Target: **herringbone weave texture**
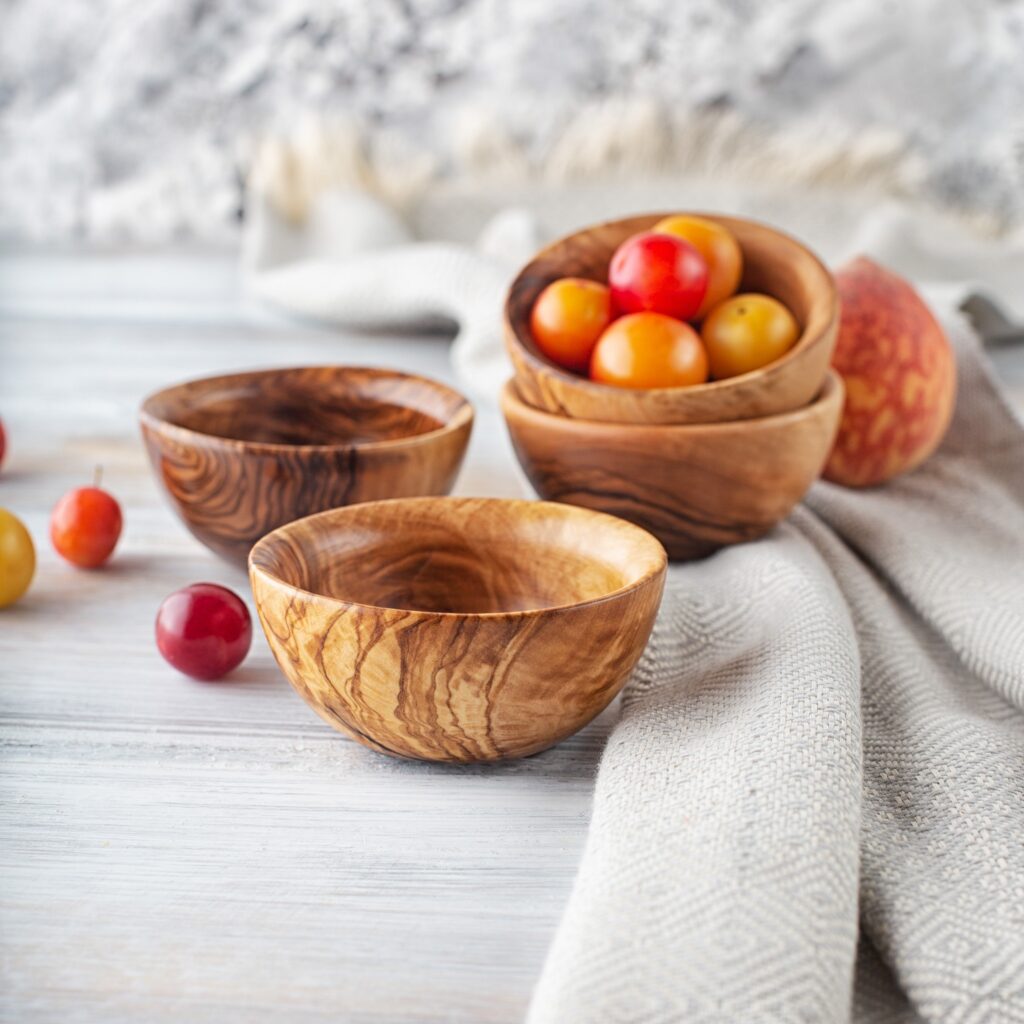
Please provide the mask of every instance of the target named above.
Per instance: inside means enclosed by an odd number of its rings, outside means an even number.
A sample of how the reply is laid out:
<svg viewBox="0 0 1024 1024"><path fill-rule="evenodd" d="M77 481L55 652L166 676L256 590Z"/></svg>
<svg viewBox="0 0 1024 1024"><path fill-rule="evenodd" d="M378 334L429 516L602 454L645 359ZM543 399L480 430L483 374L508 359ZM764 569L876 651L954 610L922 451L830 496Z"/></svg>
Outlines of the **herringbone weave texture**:
<svg viewBox="0 0 1024 1024"><path fill-rule="evenodd" d="M796 515L764 541L724 551L700 563L673 567L654 638L632 683L600 769L591 829L581 871L530 1009L532 1024L759 1022L930 1021L957 1024L1024 1022L1024 434L991 385L974 341L962 323L946 322L960 358L960 393L954 424L941 452L920 470L879 490L853 493L821 483Z"/></svg>

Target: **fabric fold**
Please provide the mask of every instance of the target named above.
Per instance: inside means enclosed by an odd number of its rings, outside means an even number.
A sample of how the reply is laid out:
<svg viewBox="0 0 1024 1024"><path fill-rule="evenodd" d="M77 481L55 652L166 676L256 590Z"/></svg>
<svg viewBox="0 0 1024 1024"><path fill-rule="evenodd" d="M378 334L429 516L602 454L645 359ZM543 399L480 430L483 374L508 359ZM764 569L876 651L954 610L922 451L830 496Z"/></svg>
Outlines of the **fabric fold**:
<svg viewBox="0 0 1024 1024"><path fill-rule="evenodd" d="M786 524L769 541L725 551L701 563L672 566L656 633L628 690L599 772L590 836L575 889L537 989L530 1017L531 1022L839 1020L848 1014L857 934L857 884L860 805L859 657L848 610L823 560L796 527Z"/></svg>
<svg viewBox="0 0 1024 1024"><path fill-rule="evenodd" d="M248 292L265 302L295 315L356 327L436 327L441 320L457 327L451 357L462 386L481 401L493 402L512 369L501 344L501 308L508 283L517 266L525 262L540 245L534 218L525 211L508 208L488 222L474 246L443 242L415 241L394 212L366 193L329 190L319 195L308 218L300 225L291 224L266 196L255 194L250 207L243 266Z"/></svg>
<svg viewBox="0 0 1024 1024"><path fill-rule="evenodd" d="M938 455L919 471L874 492L850 492L820 484L809 499L830 549L826 556L851 609L863 660L864 803L861 898L864 929L923 1018L936 1021L1024 1022L1024 433L991 381L977 345L963 324L946 319L959 352L960 396L949 437Z"/></svg>
<svg viewBox="0 0 1024 1024"><path fill-rule="evenodd" d="M1024 1022L1024 500L1024 434L989 379L977 343L958 317L944 318L958 350L961 392L949 439L924 468L883 488L855 492L820 483L788 522L759 542L725 550L698 564L674 566L651 646L629 687L597 779L593 820L580 874L531 1006L531 1023L842 1021L850 1019L858 908L864 934L854 1008L862 1021Z"/></svg>

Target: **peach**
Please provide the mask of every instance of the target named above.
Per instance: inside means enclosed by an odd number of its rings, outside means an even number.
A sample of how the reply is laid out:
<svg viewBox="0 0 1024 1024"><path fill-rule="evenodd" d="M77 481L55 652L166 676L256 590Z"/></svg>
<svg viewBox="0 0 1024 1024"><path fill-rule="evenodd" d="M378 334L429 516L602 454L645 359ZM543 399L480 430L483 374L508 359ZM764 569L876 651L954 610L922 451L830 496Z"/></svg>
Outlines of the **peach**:
<svg viewBox="0 0 1024 1024"><path fill-rule="evenodd" d="M835 273L841 304L841 323L833 363L846 385L846 398L837 441L824 471L825 479L855 487L876 485L917 467L939 446L951 420L956 390L955 358L944 332L916 291L902 278L861 256Z"/></svg>

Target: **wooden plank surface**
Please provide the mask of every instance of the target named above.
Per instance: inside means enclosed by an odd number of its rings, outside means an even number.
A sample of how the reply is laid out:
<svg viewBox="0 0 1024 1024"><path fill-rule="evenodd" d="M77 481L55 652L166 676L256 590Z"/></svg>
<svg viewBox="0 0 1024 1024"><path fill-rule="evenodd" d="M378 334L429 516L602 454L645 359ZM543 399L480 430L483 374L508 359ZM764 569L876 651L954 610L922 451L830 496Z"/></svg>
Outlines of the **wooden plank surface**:
<svg viewBox="0 0 1024 1024"><path fill-rule="evenodd" d="M202 685L180 676L162 662L153 643L153 618L161 598L180 585L210 578L249 596L246 578L207 553L175 519L156 491L137 434L134 411L144 393L173 380L235 368L336 361L397 366L451 380L444 338L361 337L282 323L251 310L238 298L231 257L125 259L113 256L0 259L0 410L10 437L9 458L0 477L0 502L23 518L36 540L40 566L30 594L0 617L0 1019L15 1021L426 1021L506 1022L520 1019L574 874L586 829L593 777L611 714L557 749L508 767L449 769L391 761L346 741L315 717L283 680L259 631L249 659L229 682ZM101 572L79 572L57 559L46 538L49 508L66 489L89 481L96 463L124 507L127 528L113 563ZM512 495L522 493L498 414L481 409L459 492Z"/></svg>
<svg viewBox="0 0 1024 1024"><path fill-rule="evenodd" d="M21 1022L211 1021L506 1022L520 1020L569 889L585 835L594 773L615 709L556 750L504 767L456 769L401 763L373 754L339 737L309 711L280 676L259 633L249 659L229 682L200 685L178 675L160 660L152 639L154 611L168 591L200 579L223 582L249 598L245 576L210 556L170 514L149 475L135 425L136 404L147 391L174 380L230 369L328 361L398 366L452 381L444 339L345 334L290 324L254 310L239 298L231 254L138 257L31 253L0 256L0 414L7 425L11 449L0 480L0 503L24 518L37 542L40 569L30 594L0 619L0 1019ZM56 558L45 536L50 507L65 490L89 480L96 462L126 511L126 531L113 564L102 572L78 572ZM499 416L481 409L459 493L513 495L523 493ZM1019 346L995 352L998 370L1019 402L1024 398L1024 354Z"/></svg>

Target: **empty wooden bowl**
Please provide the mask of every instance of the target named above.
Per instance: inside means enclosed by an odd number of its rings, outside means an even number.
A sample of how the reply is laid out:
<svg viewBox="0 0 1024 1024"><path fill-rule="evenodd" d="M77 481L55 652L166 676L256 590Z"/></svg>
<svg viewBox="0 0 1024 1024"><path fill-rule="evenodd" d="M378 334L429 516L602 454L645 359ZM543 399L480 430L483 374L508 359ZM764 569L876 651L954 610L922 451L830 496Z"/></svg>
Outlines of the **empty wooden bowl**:
<svg viewBox="0 0 1024 1024"><path fill-rule="evenodd" d="M226 559L244 566L252 544L275 527L318 511L362 501L402 496L447 494L454 483L471 433L473 414L470 403L451 388L426 378L393 371L355 367L310 367L248 372L193 381L157 392L145 400L140 411L141 430L156 474L185 524L198 539Z"/></svg>
<svg viewBox="0 0 1024 1024"><path fill-rule="evenodd" d="M544 249L519 272L508 292L504 314L505 344L514 365L519 395L530 405L569 417L608 422L666 424L726 422L772 415L806 406L820 390L828 368L838 329L838 303L832 275L811 251L791 237L766 225L743 219L700 213L700 217L722 224L734 234L743 250L744 268L740 289L774 295L793 312L802 330L793 348L778 360L758 370L732 378L684 388L628 389L596 383L561 368L542 355L533 340L529 325L532 306L543 288L558 277L573 276L606 282L609 261L616 248L631 235L649 230L667 214L644 215L601 224L560 239Z"/></svg>
<svg viewBox="0 0 1024 1024"><path fill-rule="evenodd" d="M518 459L540 497L612 513L645 528L661 540L673 560L701 557L720 547L762 536L789 513L821 473L834 442L843 405L842 378L830 370L817 398L804 408L770 417L726 423L679 425L627 425L577 420L540 411L522 401L511 380L502 394L502 407Z"/></svg>
<svg viewBox="0 0 1024 1024"><path fill-rule="evenodd" d="M666 564L665 551L651 535L621 520L565 505L501 499L423 498L377 502L330 511L283 526L256 544L250 556L250 575L259 617L278 664L301 696L331 725L377 751L431 761L476 762L524 756L548 747L587 724L618 694L646 645L660 601Z"/></svg>

